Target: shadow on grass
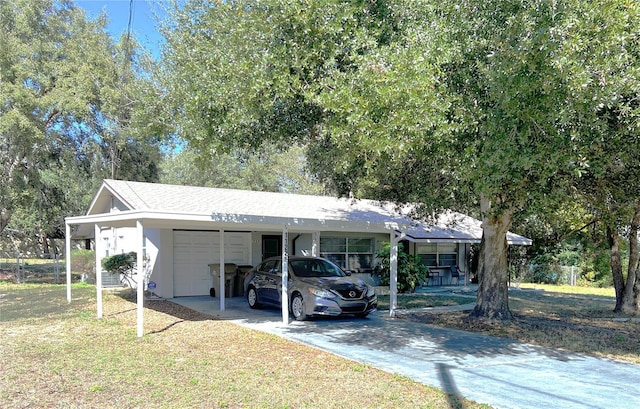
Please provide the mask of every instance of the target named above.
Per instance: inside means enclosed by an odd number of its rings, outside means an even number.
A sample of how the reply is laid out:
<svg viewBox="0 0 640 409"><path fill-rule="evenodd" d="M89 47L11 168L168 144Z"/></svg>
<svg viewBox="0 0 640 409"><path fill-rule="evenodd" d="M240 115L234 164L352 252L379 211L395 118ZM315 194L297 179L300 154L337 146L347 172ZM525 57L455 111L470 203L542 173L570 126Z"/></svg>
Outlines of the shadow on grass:
<svg viewBox="0 0 640 409"><path fill-rule="evenodd" d="M216 318L210 315L185 307L163 299L145 299L144 304L144 308L163 314L168 315L176 319L176 320L160 329L149 332L151 334L161 333L181 323L193 321L201 321L216 320ZM114 294L125 300L134 304L137 302L136 294L129 290L123 290ZM128 312L135 311L135 307L125 311L120 311L111 315L122 314Z"/></svg>
<svg viewBox="0 0 640 409"><path fill-rule="evenodd" d="M163 299L145 299L144 304L144 308L162 314L169 315L175 319L167 325L159 329L148 332L148 334L158 334L166 331L181 323L200 321L216 320L216 318L210 315L185 307ZM114 295L126 301L135 305L137 302L137 294L129 289L114 292ZM133 308L112 313L111 316L119 315L135 311L138 309L134 306Z"/></svg>

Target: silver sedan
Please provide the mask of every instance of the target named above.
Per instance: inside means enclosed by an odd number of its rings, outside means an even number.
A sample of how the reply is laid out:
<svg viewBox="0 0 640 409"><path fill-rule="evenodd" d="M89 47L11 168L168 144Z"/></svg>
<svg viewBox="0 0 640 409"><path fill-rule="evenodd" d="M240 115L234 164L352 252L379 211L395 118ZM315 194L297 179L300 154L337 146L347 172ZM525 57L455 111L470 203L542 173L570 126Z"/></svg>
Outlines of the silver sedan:
<svg viewBox="0 0 640 409"><path fill-rule="evenodd" d="M293 256L289 258L288 270L289 310L296 320L303 320L315 316L329 316L352 315L364 317L377 309L377 298L373 287L358 279L354 278L330 261L323 258ZM282 290L282 266L280 257L273 257L262 262L247 275L246 294L248 303L251 308L259 308L264 305L280 306Z"/></svg>

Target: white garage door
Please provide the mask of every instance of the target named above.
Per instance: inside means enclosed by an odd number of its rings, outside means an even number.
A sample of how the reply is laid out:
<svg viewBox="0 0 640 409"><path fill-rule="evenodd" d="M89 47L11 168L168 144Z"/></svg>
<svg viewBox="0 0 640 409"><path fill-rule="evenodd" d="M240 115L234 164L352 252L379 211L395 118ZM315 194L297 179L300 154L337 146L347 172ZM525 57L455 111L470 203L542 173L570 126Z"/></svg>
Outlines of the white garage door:
<svg viewBox="0 0 640 409"><path fill-rule="evenodd" d="M174 297L185 296L208 295L213 283L213 279L209 271L209 264L219 263L220 234L216 231L173 231L174 247ZM249 264L251 251L250 246L251 233L225 232L225 263L235 263L240 265Z"/></svg>

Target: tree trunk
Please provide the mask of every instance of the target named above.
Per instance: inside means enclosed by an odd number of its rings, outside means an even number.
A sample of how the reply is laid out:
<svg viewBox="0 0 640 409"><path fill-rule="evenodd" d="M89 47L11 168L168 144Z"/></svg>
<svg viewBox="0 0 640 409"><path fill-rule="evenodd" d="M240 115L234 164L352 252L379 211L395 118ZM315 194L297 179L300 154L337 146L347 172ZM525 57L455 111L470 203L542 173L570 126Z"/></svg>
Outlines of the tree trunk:
<svg viewBox="0 0 640 409"><path fill-rule="evenodd" d="M624 283L622 271L622 265L619 244L619 234L616 228L611 226L607 226L607 235L610 251L610 264L612 273L616 299L616 304L613 312L622 312L622 305L624 290Z"/></svg>
<svg viewBox="0 0 640 409"><path fill-rule="evenodd" d="M513 318L509 308L508 299L508 278L507 245L506 235L512 222L512 212L508 210L502 210L494 214L491 202L484 195L481 199L481 210L484 218L482 223L484 242L480 255L482 268L479 272L479 285L476 305L470 316L505 320Z"/></svg>
<svg viewBox="0 0 640 409"><path fill-rule="evenodd" d="M477 259L476 272L476 283L480 283L480 278L482 275L484 267L484 247L485 247L484 243L485 243L484 235L483 233L481 240L481 242L478 248L477 253L478 253L476 257Z"/></svg>
<svg viewBox="0 0 640 409"><path fill-rule="evenodd" d="M42 229L41 231L41 236L42 252L42 256L45 258L50 258L50 253L49 240L47 234Z"/></svg>
<svg viewBox="0 0 640 409"><path fill-rule="evenodd" d="M2 233L5 228L8 224L10 219L10 214L9 210L5 209L0 209L0 233Z"/></svg>
<svg viewBox="0 0 640 409"><path fill-rule="evenodd" d="M639 296L640 284L638 275L639 273L640 253L638 235L640 223L640 200L636 204L634 215L630 226L629 239L629 262L627 272L627 279L623 294L621 312L634 314L640 312L640 294Z"/></svg>

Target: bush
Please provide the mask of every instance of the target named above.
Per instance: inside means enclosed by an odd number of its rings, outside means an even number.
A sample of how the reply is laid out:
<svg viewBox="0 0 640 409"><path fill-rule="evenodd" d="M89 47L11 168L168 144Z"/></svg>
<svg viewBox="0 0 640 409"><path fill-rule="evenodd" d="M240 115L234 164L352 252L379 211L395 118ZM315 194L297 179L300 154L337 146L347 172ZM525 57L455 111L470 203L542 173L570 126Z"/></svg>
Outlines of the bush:
<svg viewBox="0 0 640 409"><path fill-rule="evenodd" d="M532 261L530 268L528 279L531 283L552 284L560 284L563 277L561 266L558 263L555 258L549 255L541 255L535 257Z"/></svg>
<svg viewBox="0 0 640 409"><path fill-rule="evenodd" d="M398 249L398 290L401 292L413 292L420 283L426 280L427 274L427 267L423 265L419 257L414 255L410 255L404 251L401 244ZM390 245L387 243L378 251L377 256L380 261L380 265L376 267L375 273L380 279L381 285L390 285Z"/></svg>
<svg viewBox="0 0 640 409"><path fill-rule="evenodd" d="M96 259L95 255L95 251L91 250L81 249L76 249L71 251L71 271L80 275L95 276L95 263Z"/></svg>
<svg viewBox="0 0 640 409"><path fill-rule="evenodd" d="M118 254L106 257L102 259L102 267L105 272L112 274L117 274L122 276L122 280L127 282L131 288L134 282L133 275L135 272L137 256L137 252L128 252L130 253Z"/></svg>

